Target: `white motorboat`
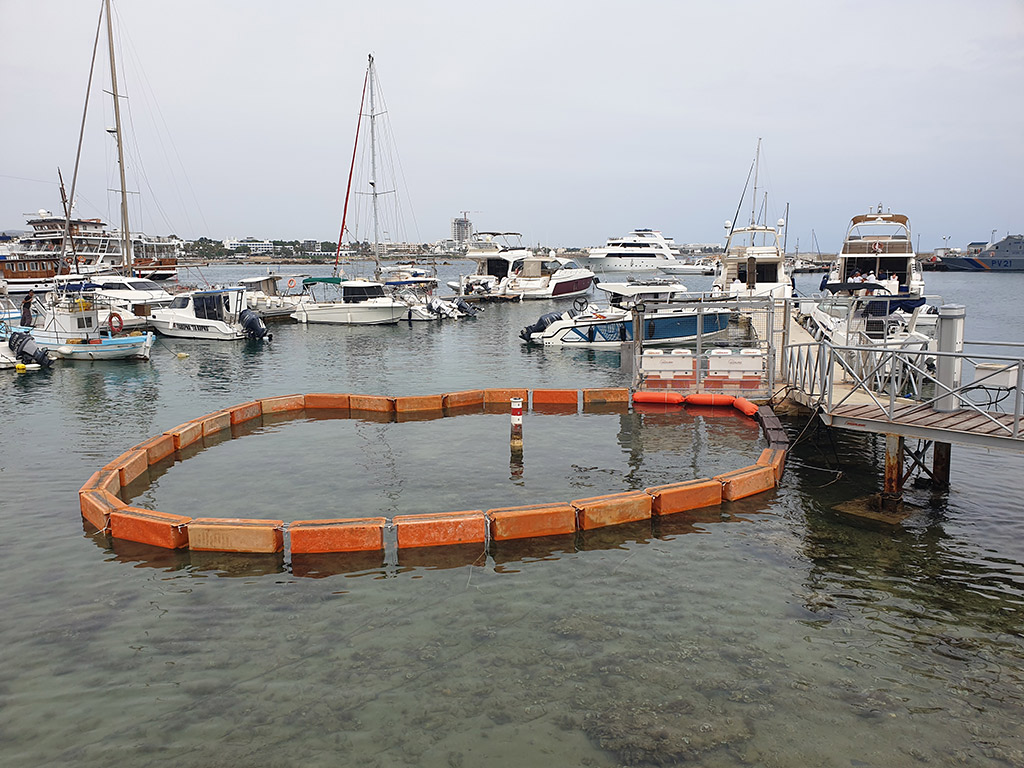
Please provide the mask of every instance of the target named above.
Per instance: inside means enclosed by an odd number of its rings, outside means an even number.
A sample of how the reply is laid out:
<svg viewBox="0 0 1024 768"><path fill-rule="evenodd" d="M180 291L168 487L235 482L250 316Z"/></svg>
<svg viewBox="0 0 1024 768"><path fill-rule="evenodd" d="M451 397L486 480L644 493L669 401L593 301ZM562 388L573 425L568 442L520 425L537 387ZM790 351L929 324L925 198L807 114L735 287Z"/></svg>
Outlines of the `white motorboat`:
<svg viewBox="0 0 1024 768"><path fill-rule="evenodd" d="M313 323L355 325L370 325L393 324L406 317L410 306L385 292L384 284L378 282L338 277L311 277L303 280L303 287L310 299L299 304L293 312L292 317L301 323ZM320 289L321 297L314 294L315 289Z"/></svg>
<svg viewBox="0 0 1024 768"><path fill-rule="evenodd" d="M168 306L174 297L157 283L147 279L116 274L93 276L91 282L84 285L95 289L95 294L120 315L125 329L141 329L149 326L149 316L154 309ZM77 288L73 282L63 286L64 291L72 292Z"/></svg>
<svg viewBox="0 0 1024 768"><path fill-rule="evenodd" d="M677 264L677 249L673 240L662 235L660 231L649 229L637 229L624 237L609 238L604 246L589 249L587 255L579 258L580 263L599 274L614 272L627 272L634 273L659 271Z"/></svg>
<svg viewBox="0 0 1024 768"><path fill-rule="evenodd" d="M238 281L246 290L247 306L265 320L273 320L290 318L298 305L311 299L308 295L301 292L291 293L307 275L299 274L268 274L266 275L243 278ZM285 280L288 292L281 292L280 283Z"/></svg>
<svg viewBox="0 0 1024 768"><path fill-rule="evenodd" d="M821 280L822 295L801 303L800 311L813 335L840 345L904 346L909 345L932 346L938 317L935 307L928 304L924 292L924 276L913 250L909 219L903 214L883 213L880 205L877 210L852 217L841 251L831 272Z"/></svg>
<svg viewBox="0 0 1024 768"><path fill-rule="evenodd" d="M594 284L594 273L571 259L557 256L550 252L547 256L537 256L521 244L521 235L517 233L484 232L477 235L468 248L466 257L476 262L477 266L473 274L461 276L459 280L447 283L457 294L526 299L570 298L587 293Z"/></svg>
<svg viewBox="0 0 1024 768"><path fill-rule="evenodd" d="M685 275L689 274L710 276L715 274L718 267L718 260L709 258L702 258L691 261L680 260L678 264L666 264L659 267L660 271L666 274L673 275Z"/></svg>
<svg viewBox="0 0 1024 768"><path fill-rule="evenodd" d="M23 348L15 351L25 356L24 336L30 336L35 345L48 352L50 357L73 360L149 359L155 336L150 332L124 332L122 317L94 292L86 290L72 293L49 293L45 302L37 302L32 326L9 325L0 323L0 340L6 341L12 350L20 343Z"/></svg>
<svg viewBox="0 0 1024 768"><path fill-rule="evenodd" d="M462 296L457 296L452 299L443 299L435 295L433 286L413 283L391 288L391 296L407 305L407 309L404 319L410 321L436 321L446 319L458 319L464 317L475 317L481 309L470 304Z"/></svg>
<svg viewBox="0 0 1024 768"><path fill-rule="evenodd" d="M589 303L584 298L577 298L571 311L544 314L536 323L521 330L520 335L524 342L555 346L572 346L602 348L615 348L634 339L633 307L642 306L642 337L645 344L667 346L693 342L698 336L709 339L726 332L732 313L729 308L720 306L707 307L688 296L684 285L674 282L652 280L621 283L600 283L597 287L609 295L609 306L602 308ZM679 304L685 297L689 300Z"/></svg>
<svg viewBox="0 0 1024 768"><path fill-rule="evenodd" d="M833 293L866 291L883 292L893 296L905 295L920 296L924 294L924 275L913 249L909 219L904 214L882 213L880 204L876 210L852 217L840 254L826 280L822 281L821 289Z"/></svg>
<svg viewBox="0 0 1024 768"><path fill-rule="evenodd" d="M762 221L757 209L759 201L757 185L761 143L759 138L755 157L750 171L754 176L749 223L745 226L735 226L731 220L725 222L727 237L724 256L711 288L714 296L791 298L793 294L793 278L787 267L784 246L780 240L782 231L786 223L783 218L778 218L775 228ZM747 189L746 184L737 210L742 207ZM767 194L761 207L767 212Z"/></svg>
<svg viewBox="0 0 1024 768"><path fill-rule="evenodd" d="M182 338L221 340L256 339L269 338L265 324L255 312L247 307L245 287L231 287L196 291L175 296L170 305L153 311L151 315L151 323L158 332L164 335Z"/></svg>
<svg viewBox="0 0 1024 768"><path fill-rule="evenodd" d="M793 280L787 269L785 257L780 240L780 233L786 223L780 218L775 226L752 224L742 227L733 227L731 220L725 223L728 234L725 255L720 269L712 284L712 294L733 297L759 297L790 298L793 293Z"/></svg>

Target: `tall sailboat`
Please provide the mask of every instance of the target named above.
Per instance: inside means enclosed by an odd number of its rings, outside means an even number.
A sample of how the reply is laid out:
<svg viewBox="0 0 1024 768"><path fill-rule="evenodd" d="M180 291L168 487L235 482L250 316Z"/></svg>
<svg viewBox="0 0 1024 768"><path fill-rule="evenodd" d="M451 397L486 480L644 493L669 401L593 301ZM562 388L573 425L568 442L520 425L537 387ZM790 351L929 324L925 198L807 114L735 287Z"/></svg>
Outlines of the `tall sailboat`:
<svg viewBox="0 0 1024 768"><path fill-rule="evenodd" d="M30 336L38 346L48 351L49 355L67 359L98 360L121 359L148 359L154 340L153 333L122 335L124 321L89 284L79 284L74 291L69 284L64 284L49 294L32 326L0 328L0 332L13 352L26 344L26 336ZM110 4L110 0L103 0L96 36L71 190L71 201L75 193L86 117L102 22L106 18L112 96L114 101L115 132L120 176L122 233L122 252L126 268L131 269L131 248L123 149L121 137L121 121ZM61 245L61 263L66 262L69 244L73 247L71 205L64 193L62 182L61 188L64 211L64 230Z"/></svg>
<svg viewBox="0 0 1024 768"><path fill-rule="evenodd" d="M381 197L396 193L378 185L378 166L377 141L378 119L382 113L377 111L376 96L378 87L373 55L370 53L362 91L355 138L346 191L333 275L329 277L310 277L303 280L304 289L312 295L314 300L301 303L291 316L301 323L314 323L356 325L394 324L410 315L410 305L392 296L380 281L364 279L350 279L344 274L340 261L346 235L358 242L358 233L350 232L348 218L360 141L363 117L368 120L370 176L366 181L366 189L357 189L356 194L368 197L371 205L373 235L372 256L379 275L381 257L384 251L384 244L382 240Z"/></svg>

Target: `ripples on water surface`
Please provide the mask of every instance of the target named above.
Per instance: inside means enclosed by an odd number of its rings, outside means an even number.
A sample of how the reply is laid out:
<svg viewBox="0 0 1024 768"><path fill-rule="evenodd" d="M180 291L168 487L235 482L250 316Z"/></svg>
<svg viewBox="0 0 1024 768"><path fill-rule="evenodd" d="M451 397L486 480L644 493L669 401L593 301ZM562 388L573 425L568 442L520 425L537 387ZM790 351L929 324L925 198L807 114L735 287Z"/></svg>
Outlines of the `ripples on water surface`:
<svg viewBox="0 0 1024 768"><path fill-rule="evenodd" d="M487 557L329 558L291 564L277 558L172 553L88 536L78 514L76 490L95 468L138 441L197 415L249 399L299 391L425 394L482 386L575 387L626 384L616 354L523 349L515 335L550 305L491 306L477 322L374 329L280 326L268 347L162 340L149 364L58 365L51 374L0 377L6 411L2 465L3 660L0 664L0 761L5 765L337 766L728 765L1024 765L1020 736L1024 667L1021 614L1024 573L1018 456L953 448L953 490L944 497L910 491L920 510L896 530L847 520L831 506L880 487L881 447L863 435L814 433L794 451L781 487L771 495L646 525L591 532L583 538L496 547ZM741 421L680 414L529 415L522 476L509 461L506 417L487 414L404 424L351 420L288 420L212 447L166 471L136 502L170 512L206 504L212 513L291 518L463 509L592 495L738 467L763 444ZM1016 305L1021 278L932 275L929 287L968 306L969 338L1024 339Z"/></svg>

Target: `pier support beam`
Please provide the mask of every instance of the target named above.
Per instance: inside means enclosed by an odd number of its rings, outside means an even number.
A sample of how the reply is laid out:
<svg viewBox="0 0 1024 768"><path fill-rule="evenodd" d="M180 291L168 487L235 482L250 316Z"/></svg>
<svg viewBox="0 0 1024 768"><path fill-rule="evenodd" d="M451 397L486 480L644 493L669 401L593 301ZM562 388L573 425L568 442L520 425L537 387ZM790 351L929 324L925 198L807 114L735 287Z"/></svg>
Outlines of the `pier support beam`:
<svg viewBox="0 0 1024 768"><path fill-rule="evenodd" d="M885 466L883 491L881 495L881 507L884 512L897 513L902 505L904 450L904 437L899 435L885 434Z"/></svg>
<svg viewBox="0 0 1024 768"><path fill-rule="evenodd" d="M933 447L933 461L931 479L934 488L939 489L944 489L949 487L950 480L951 446L949 443L934 442Z"/></svg>

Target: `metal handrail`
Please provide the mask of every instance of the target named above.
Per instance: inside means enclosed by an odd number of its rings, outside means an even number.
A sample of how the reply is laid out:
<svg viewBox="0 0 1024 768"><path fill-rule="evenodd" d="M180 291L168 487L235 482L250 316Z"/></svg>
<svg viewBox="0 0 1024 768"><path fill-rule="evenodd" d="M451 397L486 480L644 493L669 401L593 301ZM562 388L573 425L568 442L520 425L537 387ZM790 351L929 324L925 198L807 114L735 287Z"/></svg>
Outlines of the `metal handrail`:
<svg viewBox="0 0 1024 768"><path fill-rule="evenodd" d="M894 420L896 405L914 405L908 414L931 406L952 395L964 410L976 412L1011 438L1020 439L1024 402L1024 357L929 351L878 346L842 346L822 341L787 346L783 351L789 383L829 412L849 400L855 392L864 392L889 420ZM1010 428L967 396L979 390L993 389L983 384L1006 372L1016 370L1016 384L1012 410L1001 414L1013 416L1013 424ZM928 370L928 364L940 358L952 358L976 367L980 362L1003 364L979 378L950 387L938 380L937 376ZM852 379L852 390L836 402L834 383L838 371ZM860 368L852 362L858 360L869 362ZM933 395L924 394L930 388Z"/></svg>

